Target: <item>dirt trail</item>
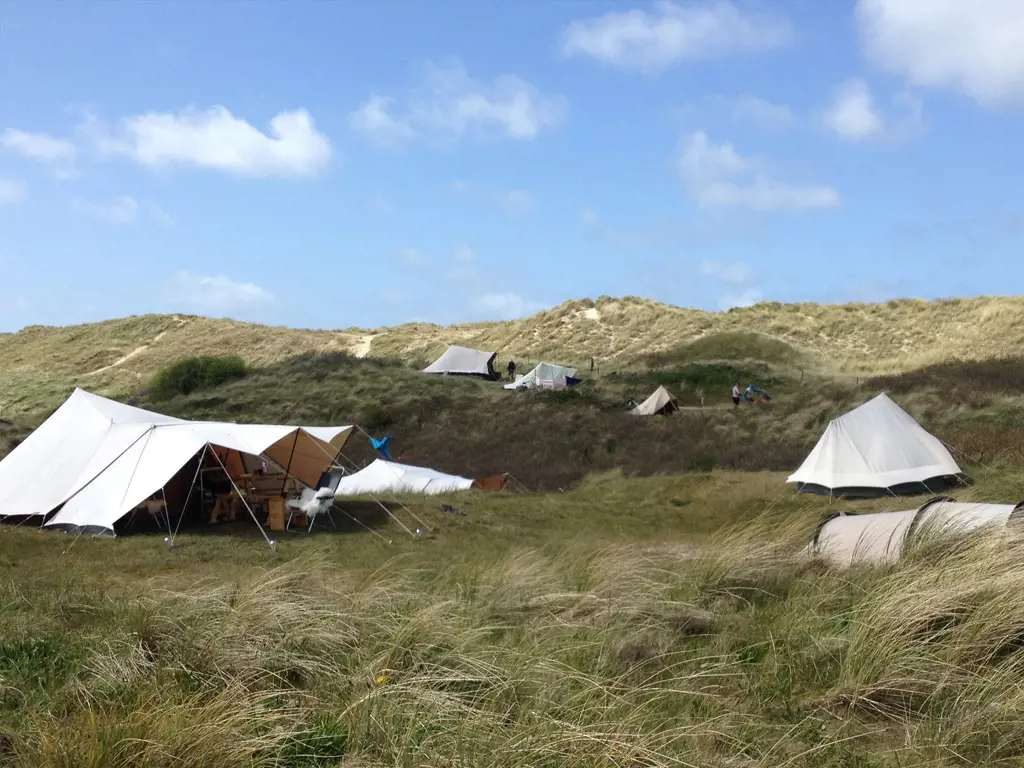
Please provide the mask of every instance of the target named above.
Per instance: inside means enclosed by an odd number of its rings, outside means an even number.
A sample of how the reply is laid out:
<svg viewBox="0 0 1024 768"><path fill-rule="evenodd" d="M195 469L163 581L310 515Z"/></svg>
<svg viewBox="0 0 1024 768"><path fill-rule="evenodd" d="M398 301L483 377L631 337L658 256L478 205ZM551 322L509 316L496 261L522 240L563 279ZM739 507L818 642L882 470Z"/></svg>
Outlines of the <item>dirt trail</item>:
<svg viewBox="0 0 1024 768"><path fill-rule="evenodd" d="M83 376L92 376L100 374L120 366L148 349L153 344L157 343L166 335L167 331L162 331L155 337L150 344L142 345L136 348L107 366L88 372Z"/></svg>
<svg viewBox="0 0 1024 768"><path fill-rule="evenodd" d="M355 358L365 358L371 350L374 334L366 334L361 336L354 346L351 353Z"/></svg>

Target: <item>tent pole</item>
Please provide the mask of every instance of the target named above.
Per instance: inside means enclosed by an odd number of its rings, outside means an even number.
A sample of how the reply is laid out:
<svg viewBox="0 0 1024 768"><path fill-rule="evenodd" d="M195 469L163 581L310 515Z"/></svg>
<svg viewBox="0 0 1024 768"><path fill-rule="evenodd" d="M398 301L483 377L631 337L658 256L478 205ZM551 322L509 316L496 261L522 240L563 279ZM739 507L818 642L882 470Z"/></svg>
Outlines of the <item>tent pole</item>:
<svg viewBox="0 0 1024 768"><path fill-rule="evenodd" d="M332 508L338 509L343 514L351 520L359 525L388 544L393 544L393 541L383 536L378 532L374 530L350 514L340 506L334 505Z"/></svg>
<svg viewBox="0 0 1024 768"><path fill-rule="evenodd" d="M255 514L237 486L234 480L230 475L216 451L213 451L213 454L228 478L234 490L246 508L253 520L257 525L263 537L272 550L276 550L276 542L270 539L267 535Z"/></svg>
<svg viewBox="0 0 1024 768"><path fill-rule="evenodd" d="M300 432L300 430L296 428L295 436L285 471L285 477L282 484L281 493L281 497L284 498L290 472L290 468L296 447Z"/></svg>
<svg viewBox="0 0 1024 768"><path fill-rule="evenodd" d="M201 471L206 452L209 445L207 442L204 446L200 454L197 469L182 508L182 512L174 529L170 536L169 545L173 546L174 540L178 532L182 520L186 511L188 502L194 489L197 477L200 483L201 491L200 505L202 506L203 499L202 484L202 475Z"/></svg>
<svg viewBox="0 0 1024 768"><path fill-rule="evenodd" d="M415 534L396 517L385 504L375 497L372 497L377 504L396 522L411 536L415 538Z"/></svg>

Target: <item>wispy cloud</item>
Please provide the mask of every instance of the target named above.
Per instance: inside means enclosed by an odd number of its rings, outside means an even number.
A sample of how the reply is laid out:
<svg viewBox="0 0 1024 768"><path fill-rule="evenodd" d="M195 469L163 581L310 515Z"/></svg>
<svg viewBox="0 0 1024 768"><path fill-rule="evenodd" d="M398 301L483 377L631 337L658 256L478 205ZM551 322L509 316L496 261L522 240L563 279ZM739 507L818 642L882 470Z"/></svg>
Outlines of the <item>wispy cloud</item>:
<svg viewBox="0 0 1024 768"><path fill-rule="evenodd" d="M789 43L795 37L792 25L785 19L775 14L747 14L727 0L718 0L710 3L693 3L655 2L650 6L573 21L565 28L562 38L562 52L565 57L586 56L619 68L649 73L658 72L683 61L695 61L740 53L770 50Z"/></svg>
<svg viewBox="0 0 1024 768"><path fill-rule="evenodd" d="M761 161L741 156L730 143L714 144L704 132L695 132L685 138L679 164L680 171L687 191L698 204L705 207L718 206L744 207L762 211L792 211L810 209L832 208L839 204L839 194L833 187L818 185L795 185L779 181L768 174Z"/></svg>
<svg viewBox="0 0 1024 768"><path fill-rule="evenodd" d="M65 139L59 139L44 133L35 133L14 129L6 129L0 136L0 147L21 155L26 158L49 165L59 177L67 177L74 174L74 163L77 153L77 149L73 142Z"/></svg>
<svg viewBox="0 0 1024 768"><path fill-rule="evenodd" d="M510 292L494 293L482 295L474 300L473 305L476 309L494 319L509 320L519 319L535 313L545 308L543 304L527 299L517 293Z"/></svg>
<svg viewBox="0 0 1024 768"><path fill-rule="evenodd" d="M394 147L416 139L448 144L467 138L499 138L522 141L531 140L562 121L567 113L568 103L563 97L544 94L528 82L514 75L504 75L487 84L471 77L458 61L445 64L428 63L422 82L403 100L375 92L350 115L350 128L379 146Z"/></svg>
<svg viewBox="0 0 1024 768"><path fill-rule="evenodd" d="M166 289L167 298L179 305L195 307L205 312L224 314L262 309L274 303L275 299L272 293L257 284L246 282L237 282L225 276L212 276L198 275L188 271L178 271L169 279Z"/></svg>
<svg viewBox="0 0 1024 768"><path fill-rule="evenodd" d="M128 224L135 221L139 211L139 204L135 199L129 196L122 196L113 200L100 202L78 199L72 200L72 209L78 212L116 224Z"/></svg>
<svg viewBox="0 0 1024 768"><path fill-rule="evenodd" d="M9 179L0 179L0 206L8 205L19 202L27 198L28 194L27 188L21 181Z"/></svg>

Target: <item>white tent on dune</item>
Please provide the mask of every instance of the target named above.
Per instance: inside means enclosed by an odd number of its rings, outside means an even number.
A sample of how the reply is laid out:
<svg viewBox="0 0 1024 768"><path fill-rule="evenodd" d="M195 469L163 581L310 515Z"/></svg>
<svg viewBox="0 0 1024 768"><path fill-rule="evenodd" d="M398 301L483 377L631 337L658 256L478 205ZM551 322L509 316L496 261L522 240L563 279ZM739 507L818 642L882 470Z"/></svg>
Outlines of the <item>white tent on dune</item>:
<svg viewBox="0 0 1024 768"><path fill-rule="evenodd" d="M514 382L506 384L504 388L508 390L541 388L546 389L558 389L567 387L567 380L575 376L577 369L550 363L542 362L526 374L517 376Z"/></svg>
<svg viewBox="0 0 1024 768"><path fill-rule="evenodd" d="M424 373L458 375L481 376L492 380L498 377L493 367L497 354L455 345L451 345L436 361L423 370Z"/></svg>
<svg viewBox="0 0 1024 768"><path fill-rule="evenodd" d="M284 470L286 475L309 487L316 485L323 471L330 469L352 431L352 426L308 427L185 421L126 405L78 389L35 431L0 462L0 518L44 516L46 525L96 533L113 533L115 524L165 487L184 468L210 448L228 476L244 474L248 464L265 461Z"/></svg>
<svg viewBox="0 0 1024 768"><path fill-rule="evenodd" d="M628 412L638 416L662 415L671 413L679 410L679 403L677 398L663 386L659 386L648 398Z"/></svg>
<svg viewBox="0 0 1024 768"><path fill-rule="evenodd" d="M963 473L943 443L920 426L914 419L883 393L831 422L800 468L787 479L787 483L796 483L798 491L820 493L837 497L870 497L934 491L955 484Z"/></svg>

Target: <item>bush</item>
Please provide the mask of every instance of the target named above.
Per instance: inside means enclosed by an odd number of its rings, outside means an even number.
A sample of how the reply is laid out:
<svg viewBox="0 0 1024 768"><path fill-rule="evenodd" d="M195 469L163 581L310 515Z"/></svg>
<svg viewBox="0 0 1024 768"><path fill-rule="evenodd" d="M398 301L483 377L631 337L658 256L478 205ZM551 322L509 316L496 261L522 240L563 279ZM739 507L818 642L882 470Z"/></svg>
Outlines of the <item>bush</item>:
<svg viewBox="0 0 1024 768"><path fill-rule="evenodd" d="M187 395L196 390L212 388L231 380L242 378L247 374L247 368L242 358L238 356L205 356L185 359L162 369L154 376L151 385L150 399L154 401L166 400L179 395Z"/></svg>

